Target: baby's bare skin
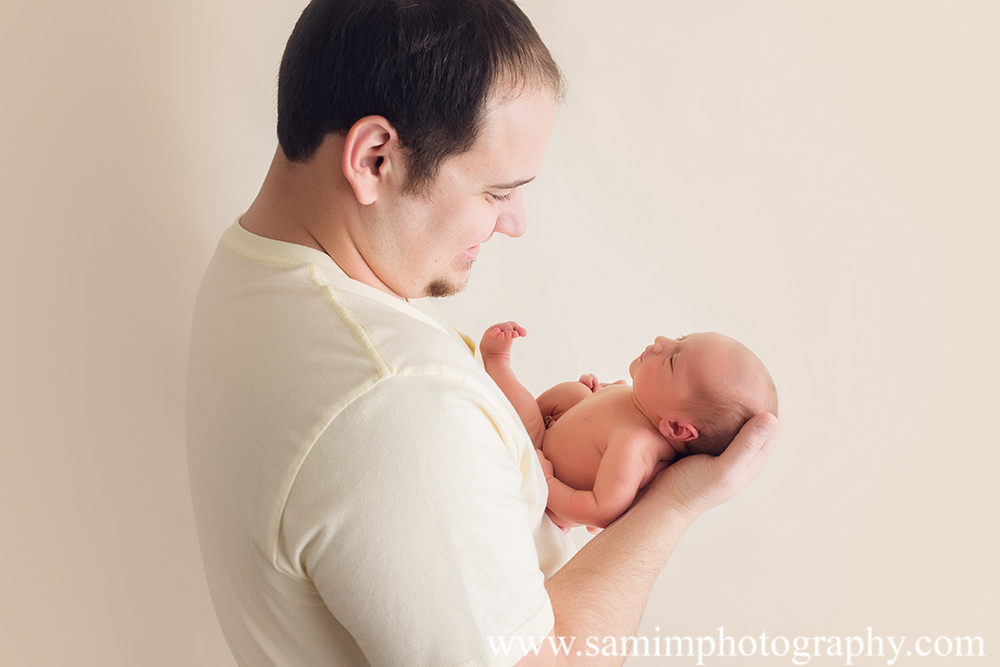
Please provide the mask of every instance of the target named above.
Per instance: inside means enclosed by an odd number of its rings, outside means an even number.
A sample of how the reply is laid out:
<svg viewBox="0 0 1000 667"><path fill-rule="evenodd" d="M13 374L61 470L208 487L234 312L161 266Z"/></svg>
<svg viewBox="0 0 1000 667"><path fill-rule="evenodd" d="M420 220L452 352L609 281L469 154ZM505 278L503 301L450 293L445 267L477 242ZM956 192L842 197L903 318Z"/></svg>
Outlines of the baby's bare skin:
<svg viewBox="0 0 1000 667"><path fill-rule="evenodd" d="M541 394L536 401L517 380L509 366L512 340L527 334L525 330L511 321L492 327L484 334L480 348L488 372L511 402L531 436L546 474L549 490L548 508L554 521L561 527L583 525L604 528L631 505L638 490L647 483L663 468L684 452L682 443L672 444L637 406L631 387L621 383L601 385L591 376L583 376L579 382L561 383ZM545 429L545 417L551 418L551 426Z"/></svg>
<svg viewBox="0 0 1000 667"><path fill-rule="evenodd" d="M549 509L573 523L604 528L630 506L638 490L644 486L663 468L679 456L677 451L635 406L631 387L624 385L608 385L593 392L584 384L577 382L586 394L574 405L553 421L543 437L541 449L545 458L552 463L553 477L549 479ZM538 402L541 407L546 396L542 394Z"/></svg>

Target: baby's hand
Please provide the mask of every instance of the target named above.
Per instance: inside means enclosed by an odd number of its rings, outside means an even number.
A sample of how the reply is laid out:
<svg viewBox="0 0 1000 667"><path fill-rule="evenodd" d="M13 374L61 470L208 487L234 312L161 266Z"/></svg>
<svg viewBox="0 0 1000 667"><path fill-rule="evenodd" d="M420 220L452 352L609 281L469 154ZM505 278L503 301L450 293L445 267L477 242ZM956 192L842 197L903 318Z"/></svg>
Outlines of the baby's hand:
<svg viewBox="0 0 1000 667"><path fill-rule="evenodd" d="M580 377L579 382L587 386L593 392L605 387L615 385L623 385L627 384L626 380L620 380L613 383L600 383L594 374L585 374Z"/></svg>
<svg viewBox="0 0 1000 667"><path fill-rule="evenodd" d="M569 532L571 528L579 525L558 515L546 507L545 513L556 526L565 533Z"/></svg>
<svg viewBox="0 0 1000 667"><path fill-rule="evenodd" d="M536 454L544 474L546 481L554 475L554 471L552 463L547 460L540 448L536 448Z"/></svg>

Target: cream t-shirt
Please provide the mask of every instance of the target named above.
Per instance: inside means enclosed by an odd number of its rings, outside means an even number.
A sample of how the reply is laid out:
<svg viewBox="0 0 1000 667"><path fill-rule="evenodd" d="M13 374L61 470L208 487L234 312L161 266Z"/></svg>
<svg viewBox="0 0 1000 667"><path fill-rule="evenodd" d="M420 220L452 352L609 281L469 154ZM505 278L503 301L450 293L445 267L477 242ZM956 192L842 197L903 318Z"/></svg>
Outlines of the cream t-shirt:
<svg viewBox="0 0 1000 667"><path fill-rule="evenodd" d="M545 636L554 624L543 582L572 555L572 543L544 515L547 489L531 443L512 407L475 359L471 342L441 320L424 301L406 302L348 278L328 256L313 249L254 236L235 223L225 233L202 282L193 325L188 391L188 458L193 501L208 582L224 634L241 666L419 665L514 664L525 652L510 637Z"/></svg>

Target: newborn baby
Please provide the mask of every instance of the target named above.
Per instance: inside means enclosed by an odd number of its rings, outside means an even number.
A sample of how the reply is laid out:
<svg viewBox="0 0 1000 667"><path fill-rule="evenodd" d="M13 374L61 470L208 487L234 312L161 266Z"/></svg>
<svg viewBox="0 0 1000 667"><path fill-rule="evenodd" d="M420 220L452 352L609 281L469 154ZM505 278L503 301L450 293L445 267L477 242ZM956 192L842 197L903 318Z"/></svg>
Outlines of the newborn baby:
<svg viewBox="0 0 1000 667"><path fill-rule="evenodd" d="M539 455L549 485L549 515L563 530L576 524L604 528L631 505L638 490L670 463L689 454L718 455L728 446L742 426L754 415L766 411L777 416L777 394L771 377L759 359L741 343L719 333L696 333L674 339L659 336L628 367L633 383L600 384L593 375L583 375L578 382L563 382L542 393L537 400L519 383L510 366L510 350L515 339L526 335L526 330L512 321L488 328L479 346L487 371L517 411Z"/></svg>

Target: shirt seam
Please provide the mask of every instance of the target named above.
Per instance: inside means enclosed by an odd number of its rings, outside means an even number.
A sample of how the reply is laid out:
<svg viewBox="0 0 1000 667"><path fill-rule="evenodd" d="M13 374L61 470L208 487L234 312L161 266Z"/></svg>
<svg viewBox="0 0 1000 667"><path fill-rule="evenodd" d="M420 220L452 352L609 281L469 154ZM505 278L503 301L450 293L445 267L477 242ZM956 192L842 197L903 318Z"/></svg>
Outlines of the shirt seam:
<svg viewBox="0 0 1000 667"><path fill-rule="evenodd" d="M323 289L328 301L351 331L355 338L362 346L377 370L379 380L390 376L392 372L388 364L375 345L370 334L356 318L343 301L337 289L323 280L318 266L314 263L309 265L310 278L315 286Z"/></svg>
<svg viewBox="0 0 1000 667"><path fill-rule="evenodd" d="M271 519L268 532L271 541L268 556L273 566L279 571L284 571L277 565L280 527L289 495L299 471L315 445L323 433L342 411L383 381L395 374L375 345L370 334L357 320L343 301L335 288L323 281L316 263L309 264L310 278L314 286L323 290L328 302L364 350L376 370L375 380L359 387L357 394L346 396L347 400L334 408L327 418L320 421L310 434L306 444L298 454L285 482L281 485L281 494L277 500L275 510Z"/></svg>
<svg viewBox="0 0 1000 667"><path fill-rule="evenodd" d="M269 561L276 571L301 583L311 584L309 578L301 576L280 565L278 561L278 551L280 540L280 531L290 495L300 471L321 437L330 427L343 411L387 381L396 378L443 378L457 382L467 387L483 399L483 404L490 405L491 401L475 384L468 381L459 374L452 374L439 371L416 370L412 372L393 372L366 385L332 410L327 418L319 421L317 428L312 431L290 474L276 505L275 518L272 522L268 533L270 546ZM494 418L487 412L487 416L503 438ZM512 457L512 462L519 468L519 462ZM513 453L505 446L509 457ZM485 411L481 404L478 409Z"/></svg>
<svg viewBox="0 0 1000 667"><path fill-rule="evenodd" d="M299 258L285 258L271 254L264 253L245 247L234 240L227 234L223 234L221 241L226 249L236 254L256 262L265 264L281 266L301 266L306 263Z"/></svg>

